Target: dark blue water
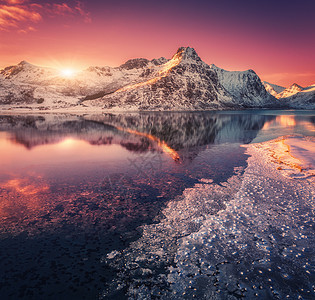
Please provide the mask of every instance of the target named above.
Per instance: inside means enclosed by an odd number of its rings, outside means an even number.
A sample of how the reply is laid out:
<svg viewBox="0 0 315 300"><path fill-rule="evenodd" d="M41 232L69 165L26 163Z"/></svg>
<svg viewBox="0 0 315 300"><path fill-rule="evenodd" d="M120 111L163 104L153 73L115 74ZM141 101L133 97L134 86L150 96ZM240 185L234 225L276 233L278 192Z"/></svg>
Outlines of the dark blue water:
<svg viewBox="0 0 315 300"><path fill-rule="evenodd" d="M0 116L0 299L97 299L107 284L117 276L116 271L100 261L110 251L125 249L130 243L141 236L141 225L158 222L160 212L169 201L182 194L185 189L193 186L203 178L211 179L217 183L224 182L234 174L234 168L244 166L248 157L240 145L272 139L282 135L293 134L314 135L315 114L310 111L263 111L188 113L156 113L81 115L16 115Z"/></svg>

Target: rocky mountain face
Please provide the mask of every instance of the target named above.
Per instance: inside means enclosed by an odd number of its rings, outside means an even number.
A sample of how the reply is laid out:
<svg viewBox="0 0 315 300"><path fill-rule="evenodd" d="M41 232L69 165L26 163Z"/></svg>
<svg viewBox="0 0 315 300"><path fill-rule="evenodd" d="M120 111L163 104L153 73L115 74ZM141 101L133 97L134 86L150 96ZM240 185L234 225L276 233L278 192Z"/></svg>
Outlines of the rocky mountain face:
<svg viewBox="0 0 315 300"><path fill-rule="evenodd" d="M32 110L56 110L71 109L83 111L109 109L117 111L124 110L200 110L281 107L288 105L288 102L280 102L269 93L255 72L251 70L239 72L235 71L231 72L203 62L194 49L189 47L181 47L170 60L162 58L150 60L142 58L129 60L118 67L91 67L70 77L65 76L60 71L50 68L44 68L35 66L23 61L17 65L8 67L0 71L0 101L1 109L8 109L23 108Z"/></svg>
<svg viewBox="0 0 315 300"><path fill-rule="evenodd" d="M189 47L185 48L179 48L176 54L168 61L160 65L156 68L151 68L144 71L143 76L133 83L118 90L113 93L109 93L96 101L85 102L84 105L95 106L102 106L117 109L122 106L130 109L151 110L196 110L219 109L233 109L259 107L269 107L276 104L275 99L267 93L259 77L251 70L243 72L229 72L214 66L210 66L203 62L194 49Z"/></svg>
<svg viewBox="0 0 315 300"><path fill-rule="evenodd" d="M134 81L120 89L109 93L98 99L93 101L83 101L84 105L95 106L118 109L122 107L133 110L191 110L218 109L231 106L235 107L232 97L224 88L219 81L216 73L206 64L200 59L194 49L190 48L179 48L176 54L168 61L153 67L149 67L144 68L142 74ZM139 59L135 66L143 65L144 61Z"/></svg>
<svg viewBox="0 0 315 300"><path fill-rule="evenodd" d="M315 84L307 87L303 87L295 83L290 86L286 88L271 84L267 82L263 82L264 86L268 93L269 93L279 100L280 103L286 107L301 109L315 109Z"/></svg>
<svg viewBox="0 0 315 300"><path fill-rule="evenodd" d="M256 73L252 70L242 71L227 71L216 66L212 64L211 69L215 71L218 77L219 81L233 98L233 101L236 105L246 107L268 107L275 106L275 101L274 97L269 94L266 90L260 79Z"/></svg>

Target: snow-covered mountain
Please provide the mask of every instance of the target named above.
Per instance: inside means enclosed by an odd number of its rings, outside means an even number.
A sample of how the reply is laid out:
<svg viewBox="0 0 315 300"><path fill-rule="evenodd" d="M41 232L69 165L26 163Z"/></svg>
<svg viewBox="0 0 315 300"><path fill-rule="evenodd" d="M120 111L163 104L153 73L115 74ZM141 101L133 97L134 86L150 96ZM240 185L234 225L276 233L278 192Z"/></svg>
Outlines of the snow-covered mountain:
<svg viewBox="0 0 315 300"><path fill-rule="evenodd" d="M181 47L170 60L154 68L146 69L141 77L131 84L124 87L114 92L110 92L97 100L84 101L85 105L118 109L122 106L130 109L155 110L193 110L218 109L256 107L266 107L275 103L275 99L267 93L258 76L251 70L243 72L231 72L225 71L214 66L210 66L203 62L193 48L188 48Z"/></svg>
<svg viewBox="0 0 315 300"><path fill-rule="evenodd" d="M85 105L118 109L122 107L134 110L189 110L218 109L232 106L236 106L233 102L233 97L227 92L219 81L216 73L205 63L198 56L194 49L189 48L179 48L175 55L168 61L162 64L152 67L145 67L142 74L135 80L129 84L113 92L110 91L101 98L90 101L86 98Z"/></svg>
<svg viewBox="0 0 315 300"><path fill-rule="evenodd" d="M303 89L304 88L295 83L293 83L290 87L286 88L281 92L276 95L276 98L280 99L281 98L286 98L296 94L302 91Z"/></svg>
<svg viewBox="0 0 315 300"><path fill-rule="evenodd" d="M209 65L202 61L194 49L189 47L181 47L170 60L162 58L150 60L142 58L130 60L118 67L91 67L70 77L64 76L59 70L35 66L24 61L15 66L10 66L0 71L0 101L1 109L10 109L21 108L38 110L62 110L66 109L81 110L98 110L103 109L110 110L194 110L231 109L273 107L279 107L283 104L266 91L265 87L255 72L251 70L245 71L226 71L213 65Z"/></svg>
<svg viewBox="0 0 315 300"><path fill-rule="evenodd" d="M268 92L275 97L280 93L285 90L285 87L284 87L277 85L264 81L263 82L263 83L267 92Z"/></svg>
<svg viewBox="0 0 315 300"><path fill-rule="evenodd" d="M219 81L233 98L234 103L246 107L266 107L271 106L275 104L275 100L266 90L260 79L256 73L252 70L242 71L227 71L219 68L212 63L211 69L215 71L218 77Z"/></svg>
<svg viewBox="0 0 315 300"><path fill-rule="evenodd" d="M280 98L278 99L283 100L291 107L296 108L304 108L315 109L315 84L312 85L304 88L303 89L302 87L300 91L296 91L298 90L298 88L294 89L291 89L292 94L290 96L289 91L286 95L286 97Z"/></svg>
<svg viewBox="0 0 315 300"><path fill-rule="evenodd" d="M89 95L96 94L103 89L111 90L115 91L140 76L141 71L136 68L132 70L127 69L122 66L117 68L103 67L91 67L83 71L77 73L72 77L64 76L60 70L39 67L23 61L17 65L8 67L0 71L0 104L6 104L12 106L23 105L23 107L50 109L77 107L80 100Z"/></svg>
<svg viewBox="0 0 315 300"><path fill-rule="evenodd" d="M295 83L288 87L289 88L285 88L275 85L271 84L267 82L263 82L266 90L272 95L281 101L282 104L288 107L295 108L302 108L315 109L315 84L312 85L305 88Z"/></svg>

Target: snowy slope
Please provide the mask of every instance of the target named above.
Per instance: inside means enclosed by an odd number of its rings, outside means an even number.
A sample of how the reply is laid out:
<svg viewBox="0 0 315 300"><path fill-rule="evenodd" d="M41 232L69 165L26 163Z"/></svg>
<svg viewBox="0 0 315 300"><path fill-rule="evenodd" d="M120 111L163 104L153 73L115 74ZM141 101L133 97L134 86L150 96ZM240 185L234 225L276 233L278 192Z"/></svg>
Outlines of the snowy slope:
<svg viewBox="0 0 315 300"><path fill-rule="evenodd" d="M301 109L315 109L315 84L312 85L305 88L295 83L287 88L285 88L281 91L282 87L265 82L264 81L264 85L267 91L281 101L282 104L287 107Z"/></svg>
<svg viewBox="0 0 315 300"><path fill-rule="evenodd" d="M177 53L173 56L171 60L157 68L152 68L147 72L153 76L144 76L144 78L105 96L101 99L83 103L86 105L118 109L122 105L134 110L141 109L146 110L150 109L159 110L192 110L261 107L266 107L276 103L275 99L267 93L259 78L253 71L237 72L231 72L220 69L214 66L210 66L203 62L193 48L187 47L183 47L178 49Z"/></svg>
<svg viewBox="0 0 315 300"><path fill-rule="evenodd" d="M262 82L265 87L266 91L268 92L275 97L280 93L285 90L285 87L284 87L277 85L264 81Z"/></svg>
<svg viewBox="0 0 315 300"><path fill-rule="evenodd" d="M136 110L165 110L218 109L233 105L232 97L226 91L220 83L216 75L207 64L202 61L193 48L186 48L179 48L175 55L170 60L163 64L146 69L140 77L135 81L112 93L106 94L103 98L93 101L84 101L85 105L96 106L118 109L121 107Z"/></svg>
<svg viewBox="0 0 315 300"><path fill-rule="evenodd" d="M279 101L270 94L274 94L271 89L276 92L283 88L267 83L263 84L255 72L251 70L230 72L219 68L214 65L210 66L202 61L194 49L189 47L181 47L170 60L163 58L148 60L144 58L132 59L118 67L92 67L77 73L72 77L64 77L59 70L35 66L23 61L17 65L8 67L0 71L0 101L1 109L7 109L24 108L36 110L62 110L66 109L83 110L97 110L101 109L122 110L198 110L282 107L291 103L294 107L303 108L305 102L308 109L312 102L312 89L307 90L295 85L276 94L277 98L292 97L292 101ZM299 102L297 96L307 100Z"/></svg>
<svg viewBox="0 0 315 300"><path fill-rule="evenodd" d="M210 68L215 71L217 75L219 80L224 87L233 97L234 102L245 107L267 107L275 104L275 100L266 90L260 79L256 73L252 70L242 71L227 71L216 66L213 63Z"/></svg>
<svg viewBox="0 0 315 300"><path fill-rule="evenodd" d="M276 94L276 98L280 99L281 98L286 98L296 94L303 90L303 87L295 83L289 87L285 89L280 93L277 96Z"/></svg>
<svg viewBox="0 0 315 300"><path fill-rule="evenodd" d="M130 82L136 77L140 77L141 70L135 69L131 71L122 67L115 68L105 67L91 67L81 72L70 78L63 76L59 70L44 68L32 65L24 61L15 66L8 67L0 71L0 104L26 104L35 107L39 105L48 108L65 108L77 105L80 99L89 95L97 93L103 90L115 90Z"/></svg>
<svg viewBox="0 0 315 300"><path fill-rule="evenodd" d="M302 88L302 90L284 98L280 98L280 100L284 100L290 107L295 108L302 108L315 109L315 84L312 85L305 88Z"/></svg>

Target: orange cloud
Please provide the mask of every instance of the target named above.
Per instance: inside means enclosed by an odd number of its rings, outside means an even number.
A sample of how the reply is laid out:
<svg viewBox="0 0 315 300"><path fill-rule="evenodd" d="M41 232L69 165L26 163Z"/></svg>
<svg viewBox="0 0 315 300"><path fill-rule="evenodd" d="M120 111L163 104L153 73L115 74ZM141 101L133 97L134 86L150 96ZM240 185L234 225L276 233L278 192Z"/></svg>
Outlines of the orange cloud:
<svg viewBox="0 0 315 300"><path fill-rule="evenodd" d="M35 31L37 30L33 27L32 26L28 26L28 27L24 29L21 29L17 32L20 33L26 33L34 31Z"/></svg>
<svg viewBox="0 0 315 300"><path fill-rule="evenodd" d="M39 13L34 10L32 6L26 8L22 6L17 6L1 5L0 8L0 29L4 29L12 27L18 27L18 25L22 22L30 22L35 23L39 22L42 18L42 17Z"/></svg>
<svg viewBox="0 0 315 300"><path fill-rule="evenodd" d="M8 4L19 4L24 3L29 1L27 0L9 0L5 1L2 1Z"/></svg>
<svg viewBox="0 0 315 300"><path fill-rule="evenodd" d="M71 15L74 12L73 9L68 6L68 4L64 3L60 4L52 4L52 8L53 12L57 13L55 14L65 15L70 13Z"/></svg>
<svg viewBox="0 0 315 300"><path fill-rule="evenodd" d="M70 16L83 18L84 22L91 22L90 13L85 11L82 2L76 2L72 5L65 3L56 3L52 4L46 3L39 4L28 0L7 0L3 2L6 4L0 5L0 31L6 31L15 30L21 33L24 33L35 30L35 24L45 19L46 16L52 17L57 16L68 17Z"/></svg>
<svg viewBox="0 0 315 300"><path fill-rule="evenodd" d="M48 5L47 8L51 16L52 15L60 15L64 16L71 15L79 15L84 18L85 23L86 22L91 22L91 20L90 13L85 11L82 2L76 2L76 4L72 7L71 7L66 3Z"/></svg>

